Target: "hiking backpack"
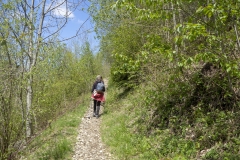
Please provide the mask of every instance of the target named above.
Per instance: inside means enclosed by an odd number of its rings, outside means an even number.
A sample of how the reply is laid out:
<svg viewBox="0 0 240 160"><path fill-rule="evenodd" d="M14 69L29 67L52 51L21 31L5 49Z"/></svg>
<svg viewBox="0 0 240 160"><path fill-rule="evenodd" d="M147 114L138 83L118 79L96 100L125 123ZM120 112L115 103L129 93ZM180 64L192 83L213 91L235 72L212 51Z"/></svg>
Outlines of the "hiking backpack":
<svg viewBox="0 0 240 160"><path fill-rule="evenodd" d="M96 91L99 93L103 93L104 89L104 87L105 87L103 82L101 82L97 84Z"/></svg>

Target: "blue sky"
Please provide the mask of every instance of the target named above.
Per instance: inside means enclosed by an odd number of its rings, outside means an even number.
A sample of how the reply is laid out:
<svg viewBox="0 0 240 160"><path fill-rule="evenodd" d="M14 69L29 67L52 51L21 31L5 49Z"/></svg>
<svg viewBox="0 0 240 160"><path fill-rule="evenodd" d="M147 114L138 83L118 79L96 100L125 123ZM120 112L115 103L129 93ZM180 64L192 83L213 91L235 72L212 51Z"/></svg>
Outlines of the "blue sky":
<svg viewBox="0 0 240 160"><path fill-rule="evenodd" d="M87 38L91 45L91 47L94 51L95 53L98 49L98 46L99 42L95 37L96 35L94 31L94 25L90 16L87 11L87 9L90 4L87 0L86 2L81 2L76 10L72 11L69 7L69 18L70 18L67 24L63 29L60 34L61 38L68 38L73 36L77 34L75 33L79 30L80 35L78 38L79 41L83 41L85 40L80 40L82 39L86 39L87 36ZM64 6L64 4L62 8L61 6L58 10L56 10L54 14L57 15L62 16L66 14L66 10ZM69 44L73 40L70 40L63 42ZM61 0L58 1L61 2ZM79 29L80 27L80 31Z"/></svg>

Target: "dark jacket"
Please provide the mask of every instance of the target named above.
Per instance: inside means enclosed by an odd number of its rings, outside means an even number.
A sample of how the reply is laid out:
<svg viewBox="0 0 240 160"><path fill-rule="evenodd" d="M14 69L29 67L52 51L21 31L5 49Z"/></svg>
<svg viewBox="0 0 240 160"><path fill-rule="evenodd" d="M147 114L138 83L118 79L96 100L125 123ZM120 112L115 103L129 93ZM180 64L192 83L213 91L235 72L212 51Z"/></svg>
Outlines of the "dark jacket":
<svg viewBox="0 0 240 160"><path fill-rule="evenodd" d="M95 81L92 87L91 93L93 93L93 91L97 88L97 84L103 82L101 83L105 83L103 81L99 82L100 81ZM103 92L105 92L105 86L103 89Z"/></svg>

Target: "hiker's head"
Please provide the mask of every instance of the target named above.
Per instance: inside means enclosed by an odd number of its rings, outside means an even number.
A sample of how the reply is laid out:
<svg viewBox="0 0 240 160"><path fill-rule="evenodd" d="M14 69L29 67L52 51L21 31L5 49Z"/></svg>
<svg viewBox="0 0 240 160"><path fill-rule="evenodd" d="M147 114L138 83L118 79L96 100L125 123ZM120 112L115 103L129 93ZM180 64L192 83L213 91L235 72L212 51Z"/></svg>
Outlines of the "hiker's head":
<svg viewBox="0 0 240 160"><path fill-rule="evenodd" d="M98 75L96 79L98 81L102 81L102 76L100 75Z"/></svg>

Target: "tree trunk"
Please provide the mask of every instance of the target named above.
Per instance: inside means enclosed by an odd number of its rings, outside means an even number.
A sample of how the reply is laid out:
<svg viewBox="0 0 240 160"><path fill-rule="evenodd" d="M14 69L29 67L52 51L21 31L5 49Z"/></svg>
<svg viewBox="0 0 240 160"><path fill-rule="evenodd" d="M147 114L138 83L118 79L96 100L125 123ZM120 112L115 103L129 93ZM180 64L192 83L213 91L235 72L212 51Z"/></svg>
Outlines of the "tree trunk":
<svg viewBox="0 0 240 160"><path fill-rule="evenodd" d="M174 6L173 1L171 1L171 5L173 14L173 23L174 37L178 36L177 35L176 31L175 30L177 24L176 19L176 12ZM174 42L174 49L176 52L177 54L178 52L178 47L176 42Z"/></svg>
<svg viewBox="0 0 240 160"><path fill-rule="evenodd" d="M30 113L32 102L32 87L33 77L34 76L30 75L28 80L27 93L27 97L26 112L26 138L32 137L31 136L32 132L31 125L31 111Z"/></svg>

